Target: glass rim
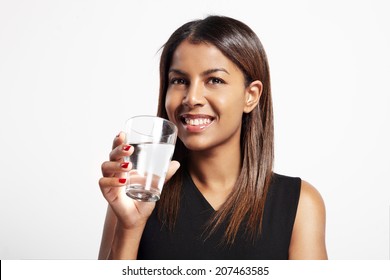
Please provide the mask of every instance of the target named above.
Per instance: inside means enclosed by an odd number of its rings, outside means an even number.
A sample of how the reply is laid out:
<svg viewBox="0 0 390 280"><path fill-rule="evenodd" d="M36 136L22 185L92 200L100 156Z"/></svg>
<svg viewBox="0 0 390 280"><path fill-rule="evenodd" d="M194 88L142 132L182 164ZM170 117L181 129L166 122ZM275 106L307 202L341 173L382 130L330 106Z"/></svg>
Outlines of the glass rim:
<svg viewBox="0 0 390 280"><path fill-rule="evenodd" d="M126 120L125 124L127 125L129 122L130 121L137 119L148 119L146 118L153 119L157 119L169 125L173 131L169 134L176 134L177 136L178 130L178 129L176 125L172 122L169 120L158 116L150 115L138 115L131 117Z"/></svg>

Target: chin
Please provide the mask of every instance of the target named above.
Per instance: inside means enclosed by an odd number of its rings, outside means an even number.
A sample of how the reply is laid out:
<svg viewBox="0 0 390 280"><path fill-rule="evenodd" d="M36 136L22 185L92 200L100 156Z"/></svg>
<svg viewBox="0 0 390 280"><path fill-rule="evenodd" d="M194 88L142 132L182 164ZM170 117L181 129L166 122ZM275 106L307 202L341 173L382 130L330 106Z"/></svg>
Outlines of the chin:
<svg viewBox="0 0 390 280"><path fill-rule="evenodd" d="M189 141L188 139L184 139L184 141L182 140L183 143L186 148L191 151L203 151L208 149L209 147L210 146L203 142L205 141L192 141L194 140Z"/></svg>

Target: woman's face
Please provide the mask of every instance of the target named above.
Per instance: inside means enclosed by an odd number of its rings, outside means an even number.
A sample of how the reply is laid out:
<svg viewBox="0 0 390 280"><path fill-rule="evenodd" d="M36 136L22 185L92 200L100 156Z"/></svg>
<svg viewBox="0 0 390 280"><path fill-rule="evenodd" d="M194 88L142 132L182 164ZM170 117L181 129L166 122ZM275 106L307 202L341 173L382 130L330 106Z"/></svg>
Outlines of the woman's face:
<svg viewBox="0 0 390 280"><path fill-rule="evenodd" d="M177 48L173 56L172 63L169 70L168 85L165 105L169 119L178 126L178 136L189 150L198 151L208 150L222 145L235 144L239 145L242 117L246 103L246 92L244 76L240 69L217 48L213 45L204 43L194 44L184 40Z"/></svg>

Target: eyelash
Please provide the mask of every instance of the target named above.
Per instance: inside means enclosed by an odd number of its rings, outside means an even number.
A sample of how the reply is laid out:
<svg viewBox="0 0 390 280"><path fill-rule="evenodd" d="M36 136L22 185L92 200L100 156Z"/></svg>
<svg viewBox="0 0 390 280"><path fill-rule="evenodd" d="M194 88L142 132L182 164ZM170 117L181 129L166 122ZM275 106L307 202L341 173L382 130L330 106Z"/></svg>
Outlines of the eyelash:
<svg viewBox="0 0 390 280"><path fill-rule="evenodd" d="M182 78L173 78L170 80L170 84L177 85L186 85L190 83L186 80ZM223 79L215 77L210 77L207 81L207 83L214 84L226 84L226 83Z"/></svg>
<svg viewBox="0 0 390 280"><path fill-rule="evenodd" d="M188 83L185 79L181 78L173 78L170 80L170 84L177 85L188 84Z"/></svg>
<svg viewBox="0 0 390 280"><path fill-rule="evenodd" d="M225 84L225 81L222 79L215 77L211 77L210 79L209 77L208 83L215 84Z"/></svg>

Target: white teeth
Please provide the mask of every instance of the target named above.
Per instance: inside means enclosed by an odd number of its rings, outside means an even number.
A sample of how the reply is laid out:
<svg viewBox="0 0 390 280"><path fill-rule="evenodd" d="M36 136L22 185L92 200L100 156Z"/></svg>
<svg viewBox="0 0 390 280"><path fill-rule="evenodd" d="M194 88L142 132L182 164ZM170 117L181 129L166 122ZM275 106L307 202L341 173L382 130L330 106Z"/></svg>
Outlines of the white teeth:
<svg viewBox="0 0 390 280"><path fill-rule="evenodd" d="M185 123L189 125L196 126L207 124L211 123L211 119L206 118L202 118L196 119L185 118Z"/></svg>

